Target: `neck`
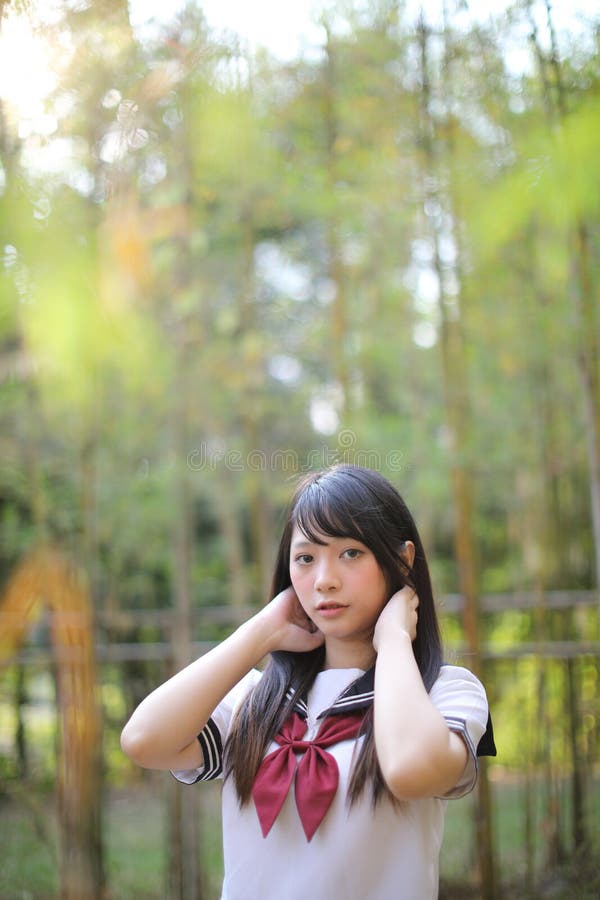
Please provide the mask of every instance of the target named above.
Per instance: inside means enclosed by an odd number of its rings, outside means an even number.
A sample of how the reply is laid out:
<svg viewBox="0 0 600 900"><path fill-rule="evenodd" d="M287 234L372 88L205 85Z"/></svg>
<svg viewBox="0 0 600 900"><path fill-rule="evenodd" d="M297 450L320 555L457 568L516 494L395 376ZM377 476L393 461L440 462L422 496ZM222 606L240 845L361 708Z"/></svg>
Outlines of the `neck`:
<svg viewBox="0 0 600 900"><path fill-rule="evenodd" d="M332 639L326 639L324 669L345 668L358 668L364 670L369 669L375 662L376 654L371 642L366 643L362 641L354 643Z"/></svg>

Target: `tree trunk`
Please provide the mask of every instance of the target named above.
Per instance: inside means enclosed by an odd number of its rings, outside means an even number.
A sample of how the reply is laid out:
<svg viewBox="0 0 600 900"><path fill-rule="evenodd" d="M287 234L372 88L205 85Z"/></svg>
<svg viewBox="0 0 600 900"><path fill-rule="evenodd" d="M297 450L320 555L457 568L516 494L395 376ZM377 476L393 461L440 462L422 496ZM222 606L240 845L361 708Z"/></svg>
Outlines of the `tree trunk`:
<svg viewBox="0 0 600 900"><path fill-rule="evenodd" d="M256 587L261 603L269 601L273 550L270 501L267 481L269 477L269 455L263 441L262 412L263 402L262 397L263 381L264 353L259 325L256 320L256 299L255 250L257 239L252 209L249 203L242 216L242 282L240 294L240 316L242 345L247 338L245 357L246 378L243 395L240 399L240 417L243 425L245 449L244 474L248 497L250 517L250 536L253 560L256 567Z"/></svg>
<svg viewBox="0 0 600 900"><path fill-rule="evenodd" d="M26 733L23 715L23 708L27 703L27 697L25 673L25 665L16 664L16 678L14 700L15 716L16 720L15 737L15 743L17 766L17 776L20 781L25 780L28 776L28 759Z"/></svg>
<svg viewBox="0 0 600 900"><path fill-rule="evenodd" d="M572 808L572 825L573 845L576 852L584 850L587 844L587 834L585 808L585 765L580 751L579 734L581 717L580 712L580 680L578 676L577 660L570 658L566 662L567 704L569 742L573 769L573 776L571 782Z"/></svg>
<svg viewBox="0 0 600 900"><path fill-rule="evenodd" d="M255 563L257 571L256 581L260 603L269 602L273 550L271 506L266 481L268 473L261 463L255 472L249 465L247 475L247 486L250 516L250 532ZM248 463L251 458L249 453L261 451L262 444L258 419L252 414L244 415L245 443L249 451L247 455ZM266 456L258 456L260 460L266 459Z"/></svg>
<svg viewBox="0 0 600 900"><path fill-rule="evenodd" d="M193 486L188 461L190 445L190 430L192 349L197 354L201 340L201 328L185 307L179 308L180 298L188 296L193 286L194 263L190 249L193 243L192 214L194 207L193 187L194 181L188 131L181 129L180 138L182 178L187 187L185 211L181 228L177 235L177 265L173 274L174 294L171 300L173 314L169 324L174 364L173 372L171 417L169 423L172 458L172 555L174 600L172 641L172 662L177 672L192 661L192 575L194 536ZM199 855L199 790L173 781L168 788L169 833L168 900L202 900L202 879ZM184 110L189 99L184 92L182 99Z"/></svg>
<svg viewBox="0 0 600 900"><path fill-rule="evenodd" d="M581 219L570 230L571 290L578 326L578 343L577 362L581 379L590 487L590 502L594 542L596 587L598 591L598 614L600 618L600 371L600 344L595 309L597 303L594 294L591 271L588 232L586 223ZM550 58L547 59L540 45L531 6L531 0L527 0L532 28L532 40L536 54L549 128L562 124L568 113L568 100L562 72L550 1L545 0L547 23L550 36ZM553 74L553 85L547 74L548 68Z"/></svg>
<svg viewBox="0 0 600 900"><path fill-rule="evenodd" d="M575 306L579 328L579 344L578 362L582 389L590 486L590 502L592 518L596 586L599 593L598 613L600 618L600 380L599 373L600 357L598 331L595 310L597 303L594 293L591 274L589 240L586 226L580 221L576 230L573 268L578 284L573 290Z"/></svg>
<svg viewBox="0 0 600 900"><path fill-rule="evenodd" d="M350 402L350 389L347 356L347 307L345 277L339 237L339 216L334 198L337 194L337 150L338 128L336 116L336 61L331 31L325 23L327 38L326 46L325 117L326 154L325 167L331 209L326 216L326 233L328 260L328 277L335 288L335 294L332 305L331 332L332 341L333 375L341 395L340 416L343 422L349 412Z"/></svg>
<svg viewBox="0 0 600 900"><path fill-rule="evenodd" d="M198 836L199 806L197 790L177 783L173 778L168 785L167 807L169 812L168 821L168 842L167 897L171 900L202 900L201 875L198 855L199 849Z"/></svg>
<svg viewBox="0 0 600 900"><path fill-rule="evenodd" d="M94 597L97 592L96 487L96 444L92 411L89 417L84 410L81 416L80 489L81 540L79 546L79 561L86 578L69 567L50 558L53 612L52 617L53 642L57 659L56 672L57 697L61 724L58 759L57 788L60 831L60 879L62 900L95 900L104 896L105 884L103 841L103 794L104 790L103 723L97 691L99 680L95 651L96 630Z"/></svg>
<svg viewBox="0 0 600 900"><path fill-rule="evenodd" d="M536 793L535 784L535 772L530 754L527 764L525 788L524 821L525 845L525 867L526 889L528 897L533 895L535 880L535 800Z"/></svg>
<svg viewBox="0 0 600 900"><path fill-rule="evenodd" d="M578 323L578 341L577 360L581 379L589 474L591 515L594 541L596 588L599 592L598 613L600 618L600 384L599 366L600 357L595 310L586 223L581 218L569 229L569 254L571 259L570 286ZM580 719L577 714L578 696L574 683L576 675L573 660L567 660L566 670L565 719L568 723L572 760L573 841L576 849L582 847L586 841L586 825L583 799L585 791L585 774L579 752ZM568 100L563 78L550 0L544 0L550 37L550 60L546 60L534 30L533 35L550 127L557 122L561 127L568 113ZM554 75L552 88L545 73L546 63ZM571 616L567 614L566 631L571 631Z"/></svg>
<svg viewBox="0 0 600 900"><path fill-rule="evenodd" d="M235 484L231 478L231 474L218 465L216 471L216 480L218 492L214 505L225 544L225 552L229 571L230 599L233 606L239 608L246 606L249 602L250 595L245 566L243 540L240 511L237 505Z"/></svg>
<svg viewBox="0 0 600 900"><path fill-rule="evenodd" d="M463 600L462 616L467 648L469 666L476 675L483 677L480 641L479 577L476 548L473 531L473 504L472 489L473 477L467 458L471 425L468 394L468 381L465 365L465 344L462 320L462 286L458 269L454 273L459 290L451 299L446 292L446 276L441 260L441 215L431 215L429 224L434 250L434 267L438 280L438 304L441 325L440 336L444 390L444 406L449 437L450 470L454 520L454 533L459 585ZM438 210L452 205L452 197L443 196L438 186L441 182L436 121L431 109L431 86L427 27L422 17L418 28L421 56L421 108L422 126L421 139L425 157L424 195ZM480 763L475 814L481 896L483 900L495 900L497 894L492 827L492 806L486 759L481 759ZM452 177L454 147L450 142L447 163ZM459 260L459 236L455 227L453 235ZM448 69L444 71L445 90L450 89ZM455 210L451 208L451 220L456 226ZM443 34L447 42L447 28ZM450 116L445 126L450 127Z"/></svg>
<svg viewBox="0 0 600 900"><path fill-rule="evenodd" d="M193 534L191 501L192 493L186 460L188 447L188 413L187 368L189 364L185 347L185 322L181 319L177 323L175 336L176 374L173 389L173 411L171 427L174 468L172 489L173 503L173 577L175 602L172 637L173 670L178 671L192 660L192 598L191 575ZM201 900L197 790L172 781L169 793L169 844L168 895L171 900Z"/></svg>

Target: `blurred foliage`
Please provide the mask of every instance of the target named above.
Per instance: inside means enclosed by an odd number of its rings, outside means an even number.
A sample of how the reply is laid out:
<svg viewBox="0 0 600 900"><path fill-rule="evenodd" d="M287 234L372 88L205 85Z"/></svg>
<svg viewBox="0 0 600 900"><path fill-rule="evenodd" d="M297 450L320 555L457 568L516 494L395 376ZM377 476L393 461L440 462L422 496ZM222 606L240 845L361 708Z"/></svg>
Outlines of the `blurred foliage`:
<svg viewBox="0 0 600 900"><path fill-rule="evenodd" d="M194 533L195 602L227 602L231 535L236 534L253 601L263 600L255 568L271 555L276 529L256 535L257 503L272 517L287 499L293 473L343 458L366 463L385 471L406 495L426 538L439 591L456 589L449 474L451 439L444 417L444 387L440 364L440 290L448 315L462 317L473 427L461 452L476 480L475 521L484 591L535 586L546 563L544 493L554 490L563 546L553 586L590 587L593 570L584 417L577 363L580 350L569 278L574 263L567 229L584 219L591 233L593 286L597 295L598 73L594 40L564 44L559 72L568 115L549 117L547 92L558 91L552 47L542 45L543 67L510 68L505 52L532 21L527 4L482 25L448 13L443 32L429 27L429 127L434 128L436 169L425 155L424 88L415 27L392 2L367 12L356 4L323 12L323 45L305 57L282 62L263 51L250 55L233 39L215 38L194 3L143 36L131 29L126 2L97 5L58 4L52 15L39 4L29 4L26 15L54 65L53 88L43 93L35 116L20 107L18 90L3 105L0 287L3 373L1 398L0 563L5 577L36 534L55 535L92 570L96 603L122 606L167 606L172 575L173 481L186 480ZM436 269L431 227L442 251ZM4 11L5 29L19 12ZM227 511L220 501L227 484Z"/></svg>
<svg viewBox="0 0 600 900"><path fill-rule="evenodd" d="M380 468L404 493L424 537L438 594L458 589L450 476L454 440L447 422L441 346L444 321L461 323L471 428L459 455L470 471L475 499L473 518L483 592L596 588L581 365L583 339L598 334L599 85L598 20L589 19L583 39L532 33L532 10L543 19L545 3L513 3L505 14L485 23L468 20L462 4L446 4L443 24L424 27L429 66L425 80L418 29L400 3L347 3L322 10L322 43L302 57L284 61L211 32L198 4L189 2L168 22L145 32L132 29L126 1L32 3L3 8L3 26L24 15L49 55L53 74L34 114L21 107L18 90L2 99L0 125L0 570L3 582L32 544L51 537L89 571L97 611L171 608L176 591L181 521L186 522L193 606L263 601L281 513L297 473L344 459ZM540 662L495 663L491 690L504 766L523 766L530 758L539 710ZM485 620L483 637L494 649L544 638L598 639L596 612L539 626L531 613L516 611ZM546 664L544 696L552 760L561 768L570 760L562 719L566 688L563 662ZM585 658L581 664L581 748L592 761L598 738L597 664ZM585 328L578 319L575 230L584 227L588 238L587 275L593 301ZM156 680L157 666L131 664L123 676L131 696ZM104 689L105 715L119 720L124 703L117 675ZM444 633L451 647L462 640L459 621L444 615ZM510 50L522 43L528 34L530 60L516 69ZM153 628L116 635L122 640L158 639ZM106 746L111 766L117 755L114 733ZM599 379L597 337L592 372Z"/></svg>

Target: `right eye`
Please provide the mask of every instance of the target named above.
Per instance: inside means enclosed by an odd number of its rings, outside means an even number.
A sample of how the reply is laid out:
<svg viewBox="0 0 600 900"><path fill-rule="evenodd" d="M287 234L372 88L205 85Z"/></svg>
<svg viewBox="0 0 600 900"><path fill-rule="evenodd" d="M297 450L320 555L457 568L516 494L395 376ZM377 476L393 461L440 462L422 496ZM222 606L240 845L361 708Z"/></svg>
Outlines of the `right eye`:
<svg viewBox="0 0 600 900"><path fill-rule="evenodd" d="M308 554L300 554L295 558L295 562L296 562L302 565L306 565L310 563L313 559L312 555Z"/></svg>

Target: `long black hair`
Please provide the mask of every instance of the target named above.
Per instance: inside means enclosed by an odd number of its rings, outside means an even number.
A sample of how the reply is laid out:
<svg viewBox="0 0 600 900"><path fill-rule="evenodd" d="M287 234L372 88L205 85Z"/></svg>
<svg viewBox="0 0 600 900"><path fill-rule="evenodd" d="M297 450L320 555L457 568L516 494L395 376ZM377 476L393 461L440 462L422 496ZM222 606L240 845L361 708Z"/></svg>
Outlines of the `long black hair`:
<svg viewBox="0 0 600 900"><path fill-rule="evenodd" d="M372 470L348 464L340 464L325 470L307 475L300 481L288 509L275 563L270 595L274 597L290 585L290 549L293 530L296 525L311 542L322 543L322 536L354 538L365 544L374 555L384 575L390 596L408 584L419 596L417 633L413 645L414 655L426 689L430 690L439 673L442 657L441 642L428 566L421 540L412 516L400 494L386 478ZM249 801L255 777L268 745L291 711L295 700L288 693L292 687L296 695L304 696L323 667L325 650L322 646L308 653L274 651L261 679L242 704L234 719L226 747L226 775L233 775L240 802ZM365 739L355 762L349 788L349 797L351 804L360 796L367 782L371 782L373 801L377 801L386 790L376 757L371 709L367 713L361 729ZM410 568L403 557L403 545L410 540L415 546L414 560Z"/></svg>

